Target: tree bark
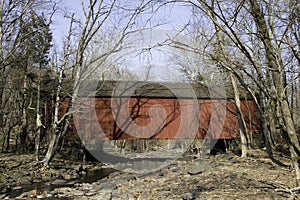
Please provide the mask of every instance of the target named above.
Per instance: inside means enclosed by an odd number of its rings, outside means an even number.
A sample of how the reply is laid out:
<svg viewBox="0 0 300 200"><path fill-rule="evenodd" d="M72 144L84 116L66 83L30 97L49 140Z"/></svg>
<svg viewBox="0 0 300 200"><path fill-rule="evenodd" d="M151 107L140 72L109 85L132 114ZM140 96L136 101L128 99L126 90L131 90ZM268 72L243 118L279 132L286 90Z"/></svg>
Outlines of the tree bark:
<svg viewBox="0 0 300 200"><path fill-rule="evenodd" d="M241 147L242 153L241 157L247 157L247 148L248 144L246 130L246 124L244 120L243 116L241 112L240 101L239 93L236 78L232 71L230 71L230 77L234 92L234 94L236 109L238 121L240 137L241 137ZM224 44L224 40L221 34L219 26L220 26L217 21L216 17L214 13L214 0L211 5L213 12L210 13L210 14L213 20L213 22L215 26L216 34L218 42L217 44L220 52L218 52L224 56L224 65L228 65L224 68L230 68L232 64L232 62L225 48Z"/></svg>
<svg viewBox="0 0 300 200"><path fill-rule="evenodd" d="M26 145L25 141L27 136L27 114L26 107L27 89L27 77L28 76L24 75L23 86L22 90L23 96L22 95L23 99L21 100L22 102L22 125L19 133L20 145L18 149L19 153L24 153L25 149L26 149Z"/></svg>
<svg viewBox="0 0 300 200"><path fill-rule="evenodd" d="M51 131L51 137L50 142L48 146L47 152L42 162L44 166L48 166L55 153L57 142L61 140L60 139L65 133L65 129L61 130L59 130L59 124L63 121L59 120L59 110L61 101L60 98L62 87L63 76L65 71L65 68L67 64L67 60L69 55L70 45L72 32L72 28L74 20L74 14L73 14L71 19L67 40L66 47L64 51L64 58L59 73L57 91L56 89L55 97L54 114ZM68 106L65 115L68 115L65 120L66 120L64 128L65 128L65 126L69 124L69 120L70 116L69 117L68 111L70 108L69 104Z"/></svg>
<svg viewBox="0 0 300 200"><path fill-rule="evenodd" d="M68 115L64 121L64 124L62 130L59 130L57 125L55 123L53 126L51 131L52 137L49 144L47 152L42 162L43 165L47 167L48 167L50 162L55 154L55 152L57 149L57 147L60 142L65 135L68 129L70 117L70 115Z"/></svg>
<svg viewBox="0 0 300 200"><path fill-rule="evenodd" d="M236 79L233 73L231 72L230 71L230 76L232 84L234 90L234 94L236 109L238 121L239 129L241 140L241 147L242 153L241 157L247 157L248 147L247 149L248 144L247 135L246 124L243 116L241 110L240 100L238 88Z"/></svg>
<svg viewBox="0 0 300 200"><path fill-rule="evenodd" d="M39 71L37 87L37 94L36 111L36 124L35 147L35 157L36 161L39 161L39 157L40 141L41 134L42 122L40 110L40 98L41 80L41 65L40 63Z"/></svg>
<svg viewBox="0 0 300 200"><path fill-rule="evenodd" d="M290 110L284 87L284 80L282 80L282 74L280 73L282 70L278 63L282 63L277 61L277 59L280 59L280 55L276 54L276 50L272 43L269 33L266 21L265 22L264 14L260 7L259 3L255 0L249 0L251 12L259 32L260 36L265 48L266 52L266 58L268 67L272 69L272 76L274 85L276 89L276 97L272 97L276 100L280 106L281 111L284 122L285 128L287 132L290 142L290 149L291 157L296 176L296 183L298 187L300 184L300 171L298 163L299 158L298 158L300 150L299 141L296 132L294 122L293 122Z"/></svg>

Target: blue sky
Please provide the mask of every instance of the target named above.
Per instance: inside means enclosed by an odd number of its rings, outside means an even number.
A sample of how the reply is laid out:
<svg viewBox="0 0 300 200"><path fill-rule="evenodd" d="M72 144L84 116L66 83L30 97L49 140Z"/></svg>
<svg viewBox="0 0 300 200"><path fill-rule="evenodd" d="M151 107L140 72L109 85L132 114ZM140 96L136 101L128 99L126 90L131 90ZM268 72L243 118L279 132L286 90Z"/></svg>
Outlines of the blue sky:
<svg viewBox="0 0 300 200"><path fill-rule="evenodd" d="M167 39L167 34L170 35L175 29L179 30L189 21L189 17L190 9L184 6L177 5L170 8L163 9L160 11L162 16L168 16L168 18L164 25L157 27L153 34L153 38L151 38L152 44L160 43ZM176 79L173 74L177 72L171 72L172 67L167 66L166 59L156 50L152 51L152 56L149 62L149 58L144 62L137 64L138 57L131 60L134 67L130 68L141 76L145 73L146 67L150 65L152 66L152 77L156 80L168 79L172 77ZM61 48L61 43L62 39L67 33L69 26L69 22L70 20L63 17L63 13L57 13L54 18L52 29L54 38L54 42L58 48ZM74 0L72 1L64 0L63 5L70 14L74 12L76 18L80 18L82 15L81 0Z"/></svg>
<svg viewBox="0 0 300 200"><path fill-rule="evenodd" d="M180 5L175 5L177 6L172 6L171 10L169 9L161 10L162 14L164 12L171 12L166 14L170 17L169 18L167 24L161 26L160 29L178 29L180 28L189 21L189 16L190 10L186 6ZM69 25L69 20L63 17L63 13L59 12L54 17L54 19L52 27L53 35L56 43L60 42L62 37L67 33ZM82 14L81 1L81 0L65 0L61 2L63 6L70 14L74 12L78 19Z"/></svg>

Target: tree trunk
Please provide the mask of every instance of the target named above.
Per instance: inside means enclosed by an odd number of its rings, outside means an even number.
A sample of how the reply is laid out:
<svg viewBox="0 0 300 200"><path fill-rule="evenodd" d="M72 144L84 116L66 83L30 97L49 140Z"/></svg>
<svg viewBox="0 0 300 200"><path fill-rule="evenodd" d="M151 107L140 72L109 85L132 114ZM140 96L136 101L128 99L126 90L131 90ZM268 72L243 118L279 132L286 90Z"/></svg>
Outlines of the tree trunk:
<svg viewBox="0 0 300 200"><path fill-rule="evenodd" d="M261 122L262 132L264 139L266 150L269 157L272 161L274 161L274 157L271 144L270 141L271 141L270 134L268 132L268 126L266 122L266 114L263 114L260 110L260 118Z"/></svg>
<svg viewBox="0 0 300 200"><path fill-rule="evenodd" d="M296 95L296 110L295 114L297 113L298 117L299 117L297 110L298 112L300 109L300 61L298 61L298 83L296 87L297 94ZM298 124L297 126L297 130L298 128L300 131L300 127L299 123L300 123L299 119L297 119L296 124ZM300 49L300 45L299 43L299 47Z"/></svg>
<svg viewBox="0 0 300 200"><path fill-rule="evenodd" d="M24 75L23 87L22 91L23 95L22 104L22 125L19 133L20 144L18 152L20 153L24 153L25 149L26 149L26 145L25 141L27 136L27 116L26 107L27 89L27 77L28 76Z"/></svg>
<svg viewBox="0 0 300 200"><path fill-rule="evenodd" d="M272 76L275 88L276 88L276 95L275 100L279 103L286 130L290 141L290 146L291 144L290 150L292 161L296 176L296 182L298 187L300 184L300 171L298 163L298 157L300 148L299 143L296 132L295 127L291 114L284 87L284 80L282 80L281 67L278 63L283 63L278 61L278 59L281 59L279 54L276 54L276 50L272 43L271 39L269 35L267 24L262 11L259 4L256 0L249 0L250 3L251 13L253 17L264 45L265 47L267 64L270 69L272 69Z"/></svg>
<svg viewBox="0 0 300 200"><path fill-rule="evenodd" d="M241 143L242 157L246 157L247 155L247 147L248 141L247 143L246 128L246 124L242 115L240 105L240 101L239 92L238 90L236 78L232 71L229 71L230 75L231 81L233 88L237 114L239 129L241 139ZM213 22L215 26L217 39L218 41L217 46L218 44L217 49L218 49L220 54L224 55L224 62L220 61L226 65L226 69L231 67L232 63L232 62L224 45L224 39L221 34L218 22L214 13L214 12L210 12L212 19L213 17ZM212 10L214 11L214 2L212 2Z"/></svg>
<svg viewBox="0 0 300 200"><path fill-rule="evenodd" d="M41 161L44 166L48 167L51 160L54 154L56 138L57 138L57 132L56 134L57 128L58 127L54 125L51 129L51 132L50 133L52 137L51 138L50 142L48 146L47 152L43 160Z"/></svg>
<svg viewBox="0 0 300 200"><path fill-rule="evenodd" d="M40 63L39 73L37 89L37 94L36 111L36 125L35 142L35 155L36 161L39 161L39 157L40 141L41 134L42 122L40 111L40 97L41 79L41 65Z"/></svg>
<svg viewBox="0 0 300 200"><path fill-rule="evenodd" d="M42 124L41 115L39 114L37 114L36 119L36 129L37 127L35 138L35 157L36 161L39 161L39 156L40 142L41 132Z"/></svg>
<svg viewBox="0 0 300 200"><path fill-rule="evenodd" d="M48 146L47 152L42 162L44 166L48 166L54 154L57 140L57 137L59 137L61 130L58 129L59 121L59 114L60 98L59 96L61 92L61 82L60 80L57 89L56 94L56 98L54 112L54 119L50 134L51 134L51 137L50 142ZM61 78L58 78L61 80L62 77L62 73L61 71L60 76Z"/></svg>
<svg viewBox="0 0 300 200"><path fill-rule="evenodd" d="M55 154L55 152L57 149L57 147L60 142L65 135L68 129L70 117L69 114L64 121L64 125L62 130L58 130L58 127L55 125L53 126L51 131L52 137L50 141L50 143L48 147L47 152L42 162L43 165L47 167L48 167L52 159Z"/></svg>
<svg viewBox="0 0 300 200"><path fill-rule="evenodd" d="M274 147L276 143L276 127L275 120L276 106L274 105L274 101L270 100L268 101L270 101L270 105L267 105L267 113L266 113L268 116L269 127L269 131L268 131L269 133L270 143L273 148L274 148Z"/></svg>
<svg viewBox="0 0 300 200"><path fill-rule="evenodd" d="M63 70L61 70L59 78L59 83L57 87L55 104L54 111L54 118L53 123L50 134L51 134L51 137L50 142L48 146L47 152L42 162L44 166L48 166L55 152L57 139L61 133L61 130L57 129L59 128L58 126L60 122L59 121L59 114L60 100L61 86L62 82Z"/></svg>
<svg viewBox="0 0 300 200"><path fill-rule="evenodd" d="M52 124L51 133L51 137L45 157L42 162L44 166L49 166L49 164L55 153L55 152L57 145L58 141L59 143L61 136L62 138L66 131L65 127L66 128L68 126L70 117L68 113L69 109L70 109L70 105L68 105L67 110L65 114L66 115L65 122L63 129L64 130L59 130L59 124L63 121L59 120L59 116L60 98L62 88L62 84L63 76L65 71L65 67L66 67L69 54L71 37L72 33L72 27L74 20L74 14L73 14L71 19L68 36L67 39L66 47L64 51L64 57L63 62L61 66L61 68L59 72L58 83L57 89L55 95L54 115Z"/></svg>
<svg viewBox="0 0 300 200"><path fill-rule="evenodd" d="M241 111L240 100L238 88L236 79L233 73L231 72L230 71L230 76L232 84L234 90L234 94L236 109L238 121L239 129L241 140L241 147L242 153L241 157L247 157L247 147L248 145L246 125L244 118Z"/></svg>

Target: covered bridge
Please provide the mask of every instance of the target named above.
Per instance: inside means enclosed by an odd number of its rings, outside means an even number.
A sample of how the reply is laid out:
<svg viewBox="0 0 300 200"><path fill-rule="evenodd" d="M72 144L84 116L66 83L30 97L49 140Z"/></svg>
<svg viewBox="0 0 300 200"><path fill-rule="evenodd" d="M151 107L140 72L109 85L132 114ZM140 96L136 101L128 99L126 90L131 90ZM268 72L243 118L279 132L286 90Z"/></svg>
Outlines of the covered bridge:
<svg viewBox="0 0 300 200"><path fill-rule="evenodd" d="M78 112L73 115L74 121L72 128L77 130L85 140L129 140L141 138L146 139L193 139L195 138L202 139L206 136L213 139L228 139L238 137L239 133L238 123L232 89L228 87L225 88L226 95L222 94L222 87L208 87L202 84L151 82L109 81L92 83L91 82L82 84L79 94L79 98L75 101ZM241 95L241 110L249 132L259 132L260 128L259 117L253 100L248 95ZM88 89L92 87L94 91Z"/></svg>

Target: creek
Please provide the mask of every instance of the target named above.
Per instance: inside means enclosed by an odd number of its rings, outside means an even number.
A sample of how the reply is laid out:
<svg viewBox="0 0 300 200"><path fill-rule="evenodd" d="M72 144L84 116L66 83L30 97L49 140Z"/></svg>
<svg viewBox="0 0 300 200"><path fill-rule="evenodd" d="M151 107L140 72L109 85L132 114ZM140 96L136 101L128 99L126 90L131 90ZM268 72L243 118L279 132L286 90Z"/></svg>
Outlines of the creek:
<svg viewBox="0 0 300 200"><path fill-rule="evenodd" d="M99 168L101 169L97 169L90 171L89 171L85 174L81 174L77 177L72 179L57 179L53 181L47 182L39 182L37 183L20 185L20 187L11 188L13 189L5 195L9 197L10 198L15 198L24 193L35 189L39 192L50 192L57 188L64 187L74 187L75 184L80 183L90 183L95 182L104 178L108 176L117 170L110 168ZM54 199L54 197L50 197L46 199Z"/></svg>

